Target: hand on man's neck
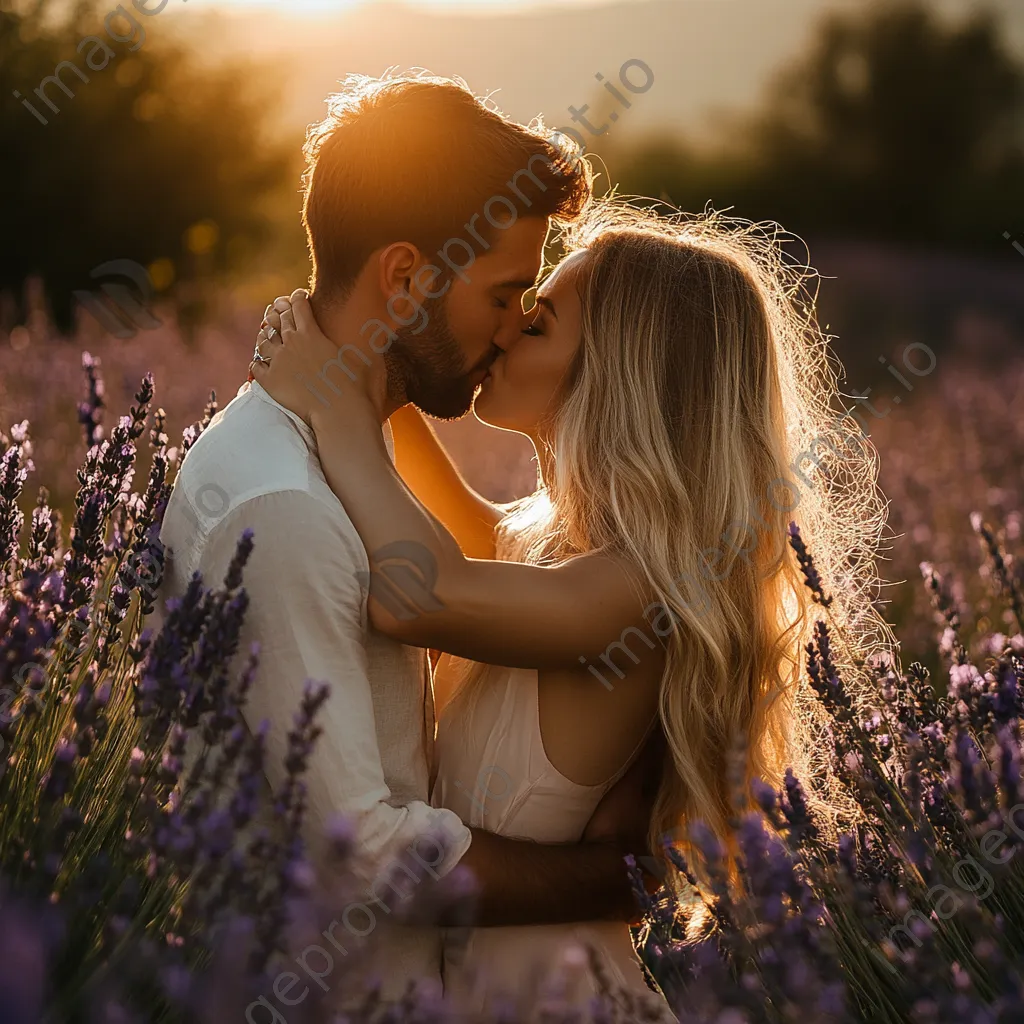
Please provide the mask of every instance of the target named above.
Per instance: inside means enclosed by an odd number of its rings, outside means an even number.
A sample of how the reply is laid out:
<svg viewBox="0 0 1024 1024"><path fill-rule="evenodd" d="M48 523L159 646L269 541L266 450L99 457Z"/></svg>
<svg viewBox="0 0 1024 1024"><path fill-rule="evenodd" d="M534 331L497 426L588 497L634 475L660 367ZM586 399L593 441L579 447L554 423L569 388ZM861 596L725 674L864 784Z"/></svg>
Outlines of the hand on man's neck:
<svg viewBox="0 0 1024 1024"><path fill-rule="evenodd" d="M323 334L339 347L339 361L359 372L361 377L368 376L367 392L382 424L399 408L406 404L405 395L394 395L396 382L389 368L386 353L376 351L369 342L379 337L374 328L381 323L376 310L354 293L341 302L326 302L314 290L309 297L312 311ZM364 362L360 363L360 357L353 349L362 355ZM340 352L345 347L344 359Z"/></svg>

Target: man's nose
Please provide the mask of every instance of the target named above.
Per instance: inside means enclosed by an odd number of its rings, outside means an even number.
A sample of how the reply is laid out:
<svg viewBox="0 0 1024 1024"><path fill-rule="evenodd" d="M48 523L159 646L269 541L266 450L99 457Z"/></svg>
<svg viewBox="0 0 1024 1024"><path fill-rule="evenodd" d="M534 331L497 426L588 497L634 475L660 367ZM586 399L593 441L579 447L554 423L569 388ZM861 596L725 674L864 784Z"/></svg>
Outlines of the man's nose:
<svg viewBox="0 0 1024 1024"><path fill-rule="evenodd" d="M494 338L494 344L503 351L507 351L520 339L522 331L528 324L532 318L523 312L518 315L509 318L500 327Z"/></svg>

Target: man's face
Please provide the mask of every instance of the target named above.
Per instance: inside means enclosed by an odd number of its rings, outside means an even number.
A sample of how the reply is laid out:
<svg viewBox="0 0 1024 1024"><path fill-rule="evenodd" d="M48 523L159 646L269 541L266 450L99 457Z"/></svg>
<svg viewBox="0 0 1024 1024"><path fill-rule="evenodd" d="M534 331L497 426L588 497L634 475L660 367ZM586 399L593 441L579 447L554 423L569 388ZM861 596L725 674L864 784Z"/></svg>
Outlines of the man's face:
<svg viewBox="0 0 1024 1024"><path fill-rule="evenodd" d="M426 319L396 330L397 337L389 351L389 372L408 400L429 415L444 419L459 418L470 410L474 394L494 360L518 338L524 325L523 294L533 287L539 273L548 226L547 218L530 217L520 219L505 231L496 231L487 248L468 231L462 234L463 246L447 246L447 262L438 254L426 254L428 262L413 279L412 289L419 297ZM457 267L453 281L446 287L447 277L431 272L439 267L444 274Z"/></svg>

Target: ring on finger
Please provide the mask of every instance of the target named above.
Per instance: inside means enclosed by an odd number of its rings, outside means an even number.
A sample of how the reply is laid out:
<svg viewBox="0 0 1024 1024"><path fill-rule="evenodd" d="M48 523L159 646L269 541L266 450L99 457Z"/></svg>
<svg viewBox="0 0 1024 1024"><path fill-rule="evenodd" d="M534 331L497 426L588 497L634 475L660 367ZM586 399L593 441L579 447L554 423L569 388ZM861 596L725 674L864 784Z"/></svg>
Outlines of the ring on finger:
<svg viewBox="0 0 1024 1024"><path fill-rule="evenodd" d="M267 340L272 340L280 333L276 328L272 326L267 326L266 332Z"/></svg>

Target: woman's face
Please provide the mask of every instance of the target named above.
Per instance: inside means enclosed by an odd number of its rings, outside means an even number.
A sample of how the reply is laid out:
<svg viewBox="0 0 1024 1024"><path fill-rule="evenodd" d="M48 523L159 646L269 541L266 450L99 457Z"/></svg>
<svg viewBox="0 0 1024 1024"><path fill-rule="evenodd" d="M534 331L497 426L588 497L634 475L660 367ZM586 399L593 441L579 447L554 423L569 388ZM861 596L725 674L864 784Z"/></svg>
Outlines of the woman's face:
<svg viewBox="0 0 1024 1024"><path fill-rule="evenodd" d="M567 257L538 289L536 304L524 314L524 328L519 337L495 360L476 395L473 409L478 419L490 425L536 437L556 410L562 383L577 353L581 338L581 307L578 284L586 253L582 251Z"/></svg>

